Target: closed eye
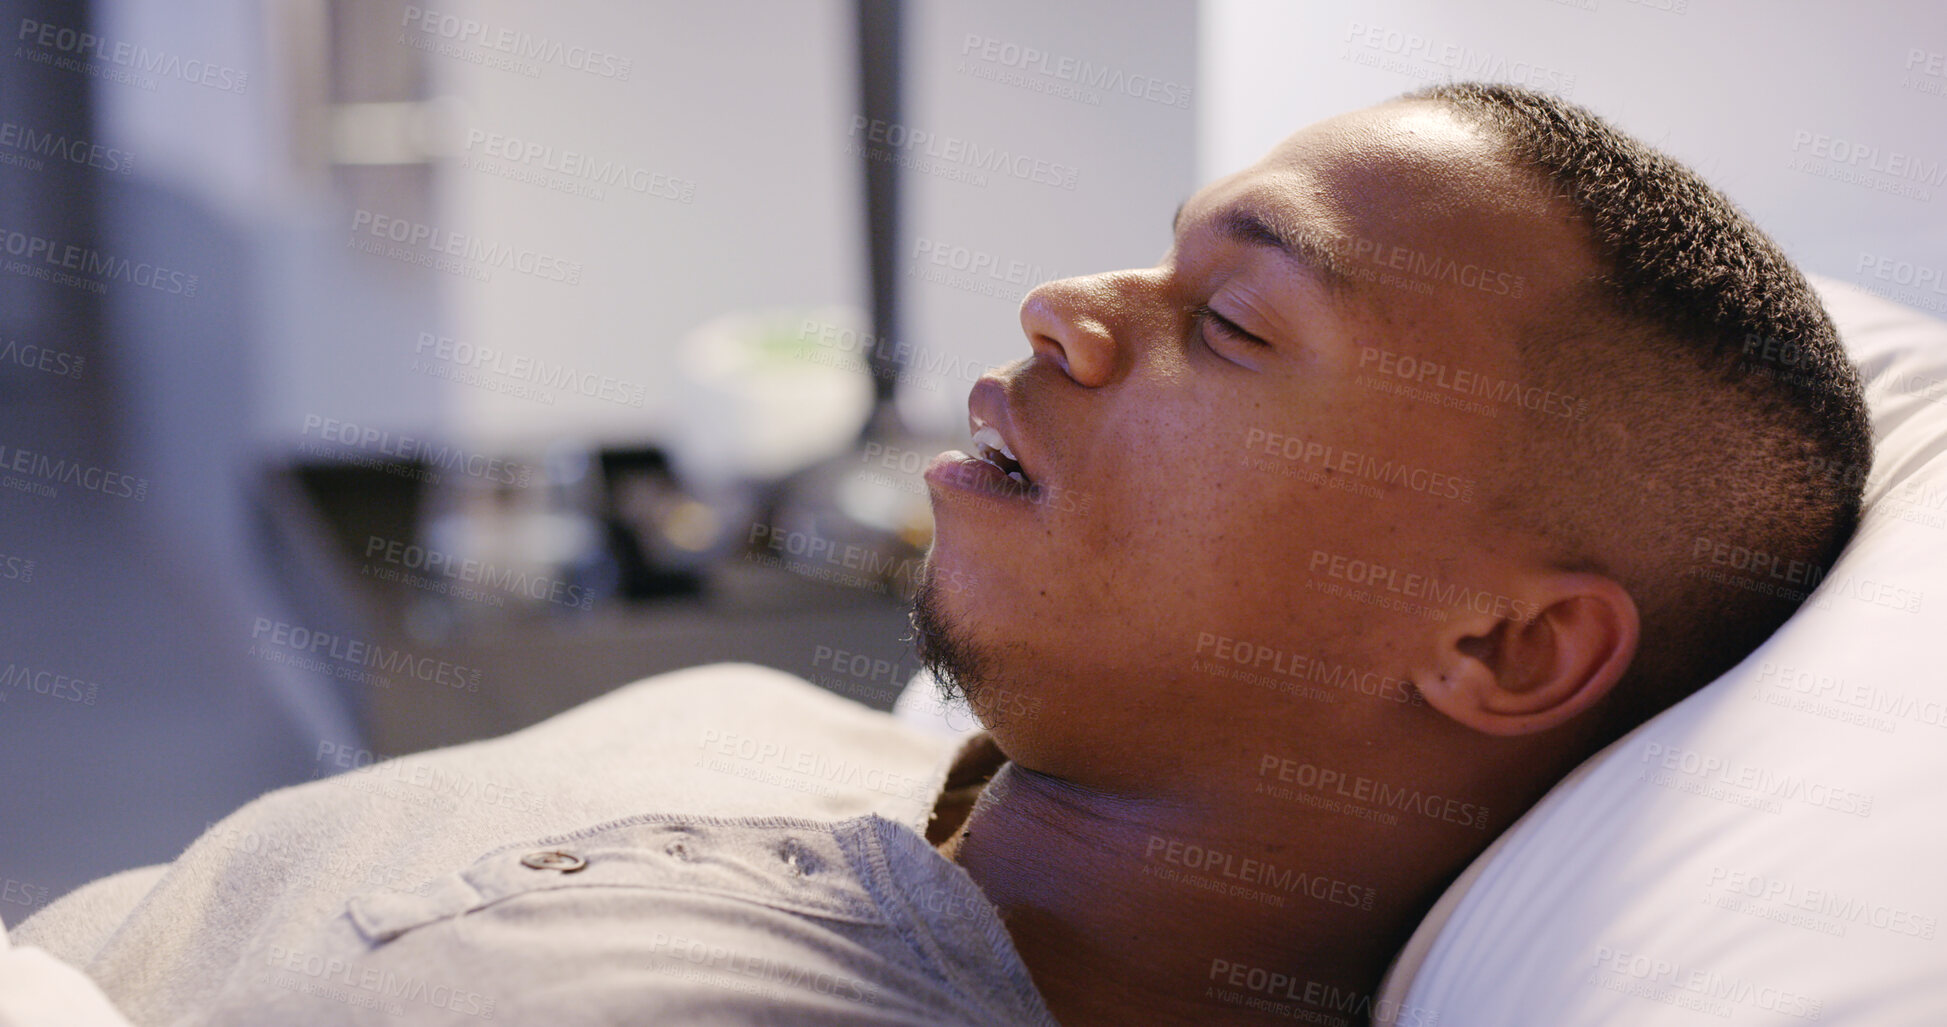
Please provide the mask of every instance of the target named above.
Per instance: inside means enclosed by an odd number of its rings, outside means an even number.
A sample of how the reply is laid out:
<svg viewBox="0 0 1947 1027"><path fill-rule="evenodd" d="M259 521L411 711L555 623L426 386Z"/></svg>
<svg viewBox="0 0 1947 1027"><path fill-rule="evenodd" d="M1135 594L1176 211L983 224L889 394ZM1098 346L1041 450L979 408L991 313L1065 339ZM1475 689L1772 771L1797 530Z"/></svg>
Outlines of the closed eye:
<svg viewBox="0 0 1947 1027"><path fill-rule="evenodd" d="M1269 347L1269 343L1242 328L1207 305L1200 305L1192 312L1202 332L1214 331L1233 340L1260 347Z"/></svg>

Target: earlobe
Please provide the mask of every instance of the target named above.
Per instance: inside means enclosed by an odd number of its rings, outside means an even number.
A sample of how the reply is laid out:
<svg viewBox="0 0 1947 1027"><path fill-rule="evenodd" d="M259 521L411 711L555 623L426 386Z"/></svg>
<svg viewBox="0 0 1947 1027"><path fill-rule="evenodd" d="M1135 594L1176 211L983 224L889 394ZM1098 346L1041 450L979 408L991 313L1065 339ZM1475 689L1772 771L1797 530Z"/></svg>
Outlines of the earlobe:
<svg viewBox="0 0 1947 1027"><path fill-rule="evenodd" d="M1561 726L1597 704L1619 681L1635 656L1640 627L1638 609L1627 591L1608 577L1586 573L1561 573L1532 582L1527 590L1536 613L1524 621L1469 612L1450 619L1439 629L1430 658L1413 671L1414 681L1429 704L1455 721L1482 733L1503 736L1531 734Z"/></svg>

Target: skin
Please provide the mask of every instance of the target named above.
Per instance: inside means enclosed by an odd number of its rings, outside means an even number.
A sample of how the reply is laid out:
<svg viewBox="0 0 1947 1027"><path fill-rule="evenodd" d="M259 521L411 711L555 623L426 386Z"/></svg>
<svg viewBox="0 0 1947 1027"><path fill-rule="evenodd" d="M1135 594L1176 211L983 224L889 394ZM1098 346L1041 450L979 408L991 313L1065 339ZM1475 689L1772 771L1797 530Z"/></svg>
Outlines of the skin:
<svg viewBox="0 0 1947 1027"><path fill-rule="evenodd" d="M1499 380L1520 380L1514 332L1595 267L1581 231L1480 134L1429 102L1399 102L1335 118L1295 133L1254 166L1202 189L1180 212L1172 248L1155 267L1051 282L1027 296L1020 316L1031 354L978 382L969 406L1003 433L1040 492L1016 498L946 453L928 471L937 529L927 568L932 582L977 581L977 587L928 589L922 623L978 659L958 661L959 681L992 737L985 787L943 804L935 838L994 901L1049 1008L1062 1023L1199 1023L1291 1022L1224 998L1214 988L1319 1011L1374 992L1390 959L1450 878L1587 752L1598 706L1636 652L1637 607L1615 581L1551 564L1532 542L1500 527L1491 501L1497 454L1521 438L1517 407L1481 398L1490 415L1394 389L1403 357ZM1296 783L1304 767L1459 801L1382 821L1296 801L1295 794L1381 807L1381 801ZM1242 212L1290 237L1323 240L1349 285L1234 226ZM1336 463L1348 451L1450 478L1421 490ZM1492 289L1391 265L1401 252L1497 272ZM1288 975L1298 999L1231 982L1235 966ZM1415 590L1407 574L1466 587L1456 602ZM1304 668L1358 675L1367 689L1305 681ZM1332 446L1333 458L1293 456L1286 439ZM1251 889L1238 895L1186 884L1195 875ZM1379 1010L1381 1021L1411 1024L1428 1012ZM1406 600L1411 612L1346 596ZM1358 581L1356 567L1381 568L1385 581ZM1211 668L1258 669L1257 682ZM1233 336L1204 307L1255 338Z"/></svg>

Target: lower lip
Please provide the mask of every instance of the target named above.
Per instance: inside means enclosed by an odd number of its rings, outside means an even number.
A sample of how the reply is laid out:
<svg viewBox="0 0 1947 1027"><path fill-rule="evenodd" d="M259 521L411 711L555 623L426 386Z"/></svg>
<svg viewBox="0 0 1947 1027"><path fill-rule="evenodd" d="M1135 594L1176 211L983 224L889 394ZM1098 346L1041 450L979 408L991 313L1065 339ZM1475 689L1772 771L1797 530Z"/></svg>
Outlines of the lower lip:
<svg viewBox="0 0 1947 1027"><path fill-rule="evenodd" d="M1018 482L994 465L963 452L955 450L942 453L934 457L924 469L923 478L934 490L975 495L993 500L1032 503L1032 487Z"/></svg>

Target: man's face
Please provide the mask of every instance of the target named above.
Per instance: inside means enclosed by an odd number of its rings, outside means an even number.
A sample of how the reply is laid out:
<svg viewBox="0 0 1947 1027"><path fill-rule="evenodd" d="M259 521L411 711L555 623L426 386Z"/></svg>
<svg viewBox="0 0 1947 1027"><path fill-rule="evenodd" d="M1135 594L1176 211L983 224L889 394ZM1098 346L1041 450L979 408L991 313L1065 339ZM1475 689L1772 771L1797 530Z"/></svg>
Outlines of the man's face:
<svg viewBox="0 0 1947 1027"><path fill-rule="evenodd" d="M1019 496L998 471L948 455L927 471L937 526L920 617L923 650L954 651L962 683L1009 756L1026 767L1109 788L1237 765L1273 743L1285 749L1308 733L1358 731L1412 702L1402 680L1453 601L1493 603L1516 544L1493 529L1493 456L1519 436L1514 332L1569 280L1588 273L1585 243L1470 130L1430 103L1397 103L1336 118L1297 132L1251 168L1204 188L1180 210L1172 248L1157 266L1048 283L1027 297L1020 316L1032 353L975 385L971 413L998 431L1036 489Z"/></svg>

